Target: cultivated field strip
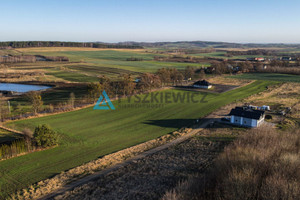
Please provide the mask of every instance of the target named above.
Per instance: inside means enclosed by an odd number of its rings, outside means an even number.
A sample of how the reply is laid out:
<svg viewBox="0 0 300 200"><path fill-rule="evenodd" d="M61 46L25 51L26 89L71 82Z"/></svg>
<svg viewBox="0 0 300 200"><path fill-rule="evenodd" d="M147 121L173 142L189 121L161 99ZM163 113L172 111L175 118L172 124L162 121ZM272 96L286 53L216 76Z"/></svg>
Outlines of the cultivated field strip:
<svg viewBox="0 0 300 200"><path fill-rule="evenodd" d="M172 146L143 158L134 161L128 164L97 178L84 185L77 187L70 191L51 199L59 200L66 199L94 199L94 198L106 200L113 199L160 199L166 191L174 187L178 181L186 179L187 177L196 173L204 173L208 167L212 164L213 159L215 158L222 148L222 143L218 142L213 142L203 141L198 138L194 138L178 145Z"/></svg>

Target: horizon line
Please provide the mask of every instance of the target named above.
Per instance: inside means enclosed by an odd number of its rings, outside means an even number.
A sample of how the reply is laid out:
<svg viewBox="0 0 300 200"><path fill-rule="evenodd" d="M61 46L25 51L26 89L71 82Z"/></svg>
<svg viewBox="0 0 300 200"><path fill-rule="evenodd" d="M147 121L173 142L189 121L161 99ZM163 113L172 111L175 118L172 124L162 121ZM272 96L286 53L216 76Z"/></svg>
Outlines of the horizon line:
<svg viewBox="0 0 300 200"><path fill-rule="evenodd" d="M108 44L127 43L163 43L190 42L206 42L219 43L238 44L276 44L295 45L300 45L300 43L298 42L293 43L289 42L290 43L280 42L232 42L208 40L183 40L165 41L124 41L112 42L94 41L73 41L55 40L4 40L0 40L0 42L65 42L84 43L104 43Z"/></svg>

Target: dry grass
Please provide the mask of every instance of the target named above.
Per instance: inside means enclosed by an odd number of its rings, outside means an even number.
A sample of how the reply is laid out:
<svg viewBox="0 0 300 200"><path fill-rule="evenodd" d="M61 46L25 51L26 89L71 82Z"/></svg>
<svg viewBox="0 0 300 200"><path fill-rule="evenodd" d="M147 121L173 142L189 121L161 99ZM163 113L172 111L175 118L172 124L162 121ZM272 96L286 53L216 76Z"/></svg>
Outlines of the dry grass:
<svg viewBox="0 0 300 200"><path fill-rule="evenodd" d="M184 183L180 183L175 189L166 193L162 200L193 199L221 199L225 200L238 199L255 199L266 200L289 199L299 199L300 193L300 130L298 129L283 132L279 132L274 129L269 127L261 129L255 129L250 131L245 135L236 140L233 144L228 146L215 162L214 168L205 176L190 179Z"/></svg>
<svg viewBox="0 0 300 200"><path fill-rule="evenodd" d="M3 70L4 69L0 69L0 76L2 77L1 80L7 82L12 82L29 81L36 81L40 79L41 77L45 77L44 70L23 70L17 69L10 68Z"/></svg>
<svg viewBox="0 0 300 200"><path fill-rule="evenodd" d="M298 83L285 83L279 86L274 86L274 88L260 94L254 95L246 99L249 101L253 101L259 103L276 103L283 104L290 107L294 104L298 102L299 102L300 95L299 90L300 92L300 84Z"/></svg>
<svg viewBox="0 0 300 200"><path fill-rule="evenodd" d="M238 79L226 78L223 76L215 76L217 77L213 77L207 78L208 81L213 84L229 85L236 86L243 86L252 82L254 81L248 80Z"/></svg>
<svg viewBox="0 0 300 200"><path fill-rule="evenodd" d="M259 94L254 95L250 97L245 100L255 105L261 106L264 105L275 105L279 105L282 107L291 107L292 111L291 116L295 118L300 118L300 84L298 83L285 83L278 86L272 86L275 88L269 88L269 90Z"/></svg>

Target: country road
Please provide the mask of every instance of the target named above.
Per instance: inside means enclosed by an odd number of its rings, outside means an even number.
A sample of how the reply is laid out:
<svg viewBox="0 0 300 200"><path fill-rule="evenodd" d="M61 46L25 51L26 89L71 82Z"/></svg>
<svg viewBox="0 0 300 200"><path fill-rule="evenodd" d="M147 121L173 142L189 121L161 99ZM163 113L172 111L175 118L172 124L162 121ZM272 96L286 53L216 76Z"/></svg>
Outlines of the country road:
<svg viewBox="0 0 300 200"><path fill-rule="evenodd" d="M57 190L42 197L38 199L41 200L45 200L54 199L56 196L64 194L64 193L84 184L88 183L88 182L96 180L101 177L120 168L130 164L138 160L166 149L170 147L171 146L179 144L185 141L193 136L199 132L209 124L215 121L217 119L211 118L205 118L200 121L204 121L200 125L189 133L168 143L144 152L140 154L121 163L112 166L106 169L97 172L77 180L70 183Z"/></svg>

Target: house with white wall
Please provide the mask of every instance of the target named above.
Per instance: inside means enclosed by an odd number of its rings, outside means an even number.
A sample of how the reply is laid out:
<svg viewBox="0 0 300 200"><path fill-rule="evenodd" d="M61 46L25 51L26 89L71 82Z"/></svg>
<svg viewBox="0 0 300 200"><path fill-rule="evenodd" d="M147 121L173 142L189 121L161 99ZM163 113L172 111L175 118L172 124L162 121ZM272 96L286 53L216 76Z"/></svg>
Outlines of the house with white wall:
<svg viewBox="0 0 300 200"><path fill-rule="evenodd" d="M265 112L261 110L255 110L251 109L248 107L235 107L237 108L232 109L229 115L231 116L230 121L232 124L241 126L250 127L256 127L260 126L263 122L265 117Z"/></svg>

